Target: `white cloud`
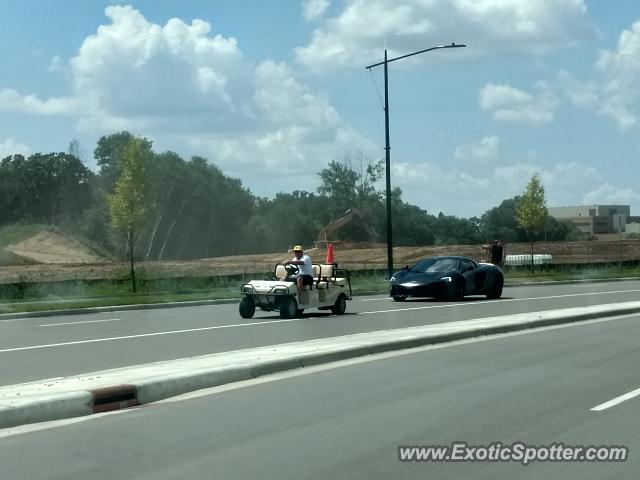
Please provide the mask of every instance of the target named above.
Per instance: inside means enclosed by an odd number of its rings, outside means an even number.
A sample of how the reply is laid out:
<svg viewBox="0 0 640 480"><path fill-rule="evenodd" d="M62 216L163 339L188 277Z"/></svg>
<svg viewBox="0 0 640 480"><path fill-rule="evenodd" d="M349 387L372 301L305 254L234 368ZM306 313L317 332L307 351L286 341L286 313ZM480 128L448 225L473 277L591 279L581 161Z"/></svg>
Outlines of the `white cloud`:
<svg viewBox="0 0 640 480"><path fill-rule="evenodd" d="M488 161L496 159L498 155L500 142L498 136L487 136L489 137L484 137L478 142L474 144L464 145L456 147L454 154L454 158L461 160L473 161L474 160Z"/></svg>
<svg viewBox="0 0 640 480"><path fill-rule="evenodd" d="M8 156L12 155L21 154L19 155L27 156L31 154L31 150L28 146L18 143L12 138L7 138L2 142L0 142L0 160Z"/></svg>
<svg viewBox="0 0 640 480"><path fill-rule="evenodd" d="M623 204L640 205L640 192L637 191L631 188L617 188L609 184L604 184L590 191L582 197L582 204Z"/></svg>
<svg viewBox="0 0 640 480"><path fill-rule="evenodd" d="M637 125L640 105L640 93L638 89L638 79L640 75L640 20L632 24L631 30L626 30L621 33L616 50L612 51L603 50L597 63L597 67L603 74L605 78L605 84L603 90L603 98L599 112L614 119L620 127L625 128Z"/></svg>
<svg viewBox="0 0 640 480"><path fill-rule="evenodd" d="M511 196L521 194L524 190L532 175L536 173L540 174L542 183L545 188L549 206L564 205L577 202L585 190L594 188L602 183L602 176L595 169L576 162L569 163L558 163L550 167L544 167L538 164L520 163L516 165L496 168L492 175L496 185L500 185L501 191L506 192Z"/></svg>
<svg viewBox="0 0 640 480"><path fill-rule="evenodd" d="M212 33L210 23L196 19L189 24L177 18L171 19L163 26L150 22L137 10L129 6L109 6L105 12L110 21L84 40L76 55L69 63L72 92L68 98L41 99L11 90L0 90L0 108L17 110L38 114L75 114L81 129L102 134L123 129L149 136L158 145L178 151L185 150L207 156L226 171L244 178L243 172L255 175L264 183L264 169L279 169L290 172L317 171L319 165L353 150L370 148L370 143L347 125L332 106L325 94L314 91L299 80L294 70L286 64L269 61L254 64L245 60L236 39Z"/></svg>
<svg viewBox="0 0 640 480"><path fill-rule="evenodd" d="M405 199L423 207L432 212L450 212L454 210L459 214L469 216L482 214L486 210L499 204L502 200L522 194L533 173L540 174L549 206L577 204L584 200L585 192L594 191L603 185L603 176L592 167L587 167L576 162L560 163L547 167L537 163L517 163L506 166L497 166L492 169L483 168L475 170L482 173L475 174L468 169L452 168L442 168L428 162L419 164L399 163L393 164L392 179L393 183L399 185L405 194ZM455 201L455 209L451 206Z"/></svg>
<svg viewBox="0 0 640 480"><path fill-rule="evenodd" d="M534 87L535 93L529 93L506 84L487 84L479 91L479 105L484 110L490 111L495 120L518 123L524 123L537 126L552 122L555 116L554 112L558 104L558 98L546 82L538 82Z"/></svg>
<svg viewBox="0 0 640 480"><path fill-rule="evenodd" d="M303 15L306 20L314 20L323 16L330 4L329 0L305 0L302 5L303 9Z"/></svg>
<svg viewBox="0 0 640 480"><path fill-rule="evenodd" d="M62 97L43 100L33 95L25 95L13 89L0 89L0 110L15 111L44 115L59 115L70 114L74 112L76 104L74 99Z"/></svg>
<svg viewBox="0 0 640 480"><path fill-rule="evenodd" d="M600 96L599 87L596 82L592 81L585 82L576 78L567 71L561 70L557 76L557 81L562 95L568 99L574 107L585 109L593 109L597 108L600 101Z"/></svg>
<svg viewBox="0 0 640 480"><path fill-rule="evenodd" d="M383 42L387 36L392 56L415 50L417 45L431 46L454 41L470 45L465 52L458 52L453 56L458 59L462 55L497 55L509 53L541 54L549 50L569 46L595 36L595 29L589 22L583 0L539 0L533 1L511 0L347 0L343 10L337 16L325 19L315 31L309 44L296 50L298 60L309 67L318 71L335 68L348 68L378 59L382 56ZM424 56L417 61L426 61Z"/></svg>

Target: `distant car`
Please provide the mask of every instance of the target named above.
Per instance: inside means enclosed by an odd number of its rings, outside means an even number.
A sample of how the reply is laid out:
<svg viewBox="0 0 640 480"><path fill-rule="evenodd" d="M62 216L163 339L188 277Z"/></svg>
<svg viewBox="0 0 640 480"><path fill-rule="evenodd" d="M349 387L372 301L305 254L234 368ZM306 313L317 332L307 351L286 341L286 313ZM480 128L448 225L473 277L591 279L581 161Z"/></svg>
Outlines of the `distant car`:
<svg viewBox="0 0 640 480"><path fill-rule="evenodd" d="M478 263L466 257L456 256L427 257L413 266L395 273L390 279L391 295L395 301L403 301L410 297L434 297L440 299L458 300L468 295L485 295L490 299L497 299L501 297L504 283L504 276L502 271L497 265L486 263Z"/></svg>

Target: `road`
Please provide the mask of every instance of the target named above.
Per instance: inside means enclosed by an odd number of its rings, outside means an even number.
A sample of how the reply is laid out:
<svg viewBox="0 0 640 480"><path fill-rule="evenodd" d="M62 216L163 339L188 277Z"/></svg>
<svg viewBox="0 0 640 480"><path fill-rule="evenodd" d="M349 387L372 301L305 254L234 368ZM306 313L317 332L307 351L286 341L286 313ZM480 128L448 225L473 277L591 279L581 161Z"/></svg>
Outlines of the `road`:
<svg viewBox="0 0 640 480"><path fill-rule="evenodd" d="M9 320L0 320L0 386L121 367L260 346L364 332L454 321L474 318L570 307L623 302L637 299L640 292L640 281L505 288L503 299L489 302L480 297L470 297L461 302L451 303L422 300L395 303L385 296L357 297L348 305L348 314L338 317L321 312L309 313L298 319L283 320L274 312L259 312L249 321L239 317L236 304L226 305L131 311Z"/></svg>
<svg viewBox="0 0 640 480"><path fill-rule="evenodd" d="M222 387L196 397L153 404L107 416L87 417L79 423L1 438L0 459L4 477L29 480L102 478L171 479L179 478L368 479L408 478L423 479L547 479L636 479L639 468L640 433L634 420L640 415L640 396L595 412L594 407L640 387L636 366L640 365L640 315L605 321L598 321L450 344L363 360L250 382L244 386ZM539 463L527 466L514 463L399 463L398 445L447 445L455 440L479 446L498 441L505 445L518 441L533 445L625 445L631 452L627 463Z"/></svg>

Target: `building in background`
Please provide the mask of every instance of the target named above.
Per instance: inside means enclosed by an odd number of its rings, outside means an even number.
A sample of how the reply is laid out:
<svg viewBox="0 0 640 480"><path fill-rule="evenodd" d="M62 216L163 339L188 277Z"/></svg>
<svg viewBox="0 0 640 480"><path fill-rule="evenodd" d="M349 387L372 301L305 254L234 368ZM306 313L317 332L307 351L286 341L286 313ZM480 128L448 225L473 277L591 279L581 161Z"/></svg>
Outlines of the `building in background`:
<svg viewBox="0 0 640 480"><path fill-rule="evenodd" d="M630 216L630 205L584 205L582 206L548 207L549 215L559 220L568 220L574 223L582 232L592 234L608 234L621 232L634 233L640 232L640 216Z"/></svg>

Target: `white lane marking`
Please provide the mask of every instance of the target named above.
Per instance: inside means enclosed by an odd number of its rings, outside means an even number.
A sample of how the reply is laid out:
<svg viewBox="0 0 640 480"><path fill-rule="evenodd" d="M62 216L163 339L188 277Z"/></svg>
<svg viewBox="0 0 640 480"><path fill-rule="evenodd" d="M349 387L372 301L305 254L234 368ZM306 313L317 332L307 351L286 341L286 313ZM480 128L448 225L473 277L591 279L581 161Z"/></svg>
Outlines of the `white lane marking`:
<svg viewBox="0 0 640 480"><path fill-rule="evenodd" d="M592 287L593 288L601 286L603 284L579 284L575 285L570 285L571 288L588 288Z"/></svg>
<svg viewBox="0 0 640 480"><path fill-rule="evenodd" d="M605 402L590 409L592 411L602 411L626 401L635 397L640 396L640 388L634 390L622 395L612 399L612 400Z"/></svg>
<svg viewBox="0 0 640 480"><path fill-rule="evenodd" d="M92 320L72 322L68 322L48 324L42 324L38 326L40 327L50 327L81 324L93 323L108 322L120 321L123 319L116 318L114 319L110 319Z"/></svg>
<svg viewBox="0 0 640 480"><path fill-rule="evenodd" d="M82 422L91 421L109 415L134 414L142 409L162 404L170 404L181 401L194 399L219 393L257 386L263 384L360 364L417 354L433 350L439 350L523 335L539 333L561 329L603 323L637 317L637 313L618 316L588 320L575 323L555 325L528 330L524 330L458 340L451 342L382 353L338 361L326 364L301 368L283 372L279 372L249 380L198 390L162 400L136 408L126 409L73 418L0 429L0 439L28 433L62 427Z"/></svg>
<svg viewBox="0 0 640 480"><path fill-rule="evenodd" d="M362 302L377 301L387 301L392 300L391 297L379 297L377 298L363 299L359 300Z"/></svg>
<svg viewBox="0 0 640 480"><path fill-rule="evenodd" d="M594 292L570 294L548 296L521 298L509 299L491 300L487 302L480 303L473 301L462 303L446 304L416 307L411 307L396 309L381 310L368 312L361 312L357 315L366 314L374 314L398 311L402 311L419 310L437 308L460 306L468 306L487 305L499 303L514 302L537 300L551 299L597 295L601 295L623 293L631 293L640 292L640 289L636 289L632 290L615 291L601 292Z"/></svg>
<svg viewBox="0 0 640 480"><path fill-rule="evenodd" d="M149 337L183 333L187 333L220 329L242 327L270 324L306 320L310 318L297 319L285 319L246 323L215 326L187 329L156 332L141 334L102 338L49 344L37 345L4 349L0 350L0 353L6 353L10 352L32 350L64 346L104 342L118 340Z"/></svg>
<svg viewBox="0 0 640 480"><path fill-rule="evenodd" d="M58 343L1 349L0 353L5 353L57 347L84 344L139 338L212 330L256 326L260 326L283 323L305 321L313 320L318 317L307 317L303 318L283 319L253 322L186 329L168 331L154 332L142 334L119 336ZM461 303L437 305L373 311L367 312L359 312L355 315L361 315L420 310L461 306L473 306L480 305L476 302ZM536 297L517 299L494 300L489 303L481 303L484 305L494 303L535 300L539 300L549 298L557 298L614 293L619 293L640 292L640 290L629 290L625 291L619 291L562 295L546 297Z"/></svg>

